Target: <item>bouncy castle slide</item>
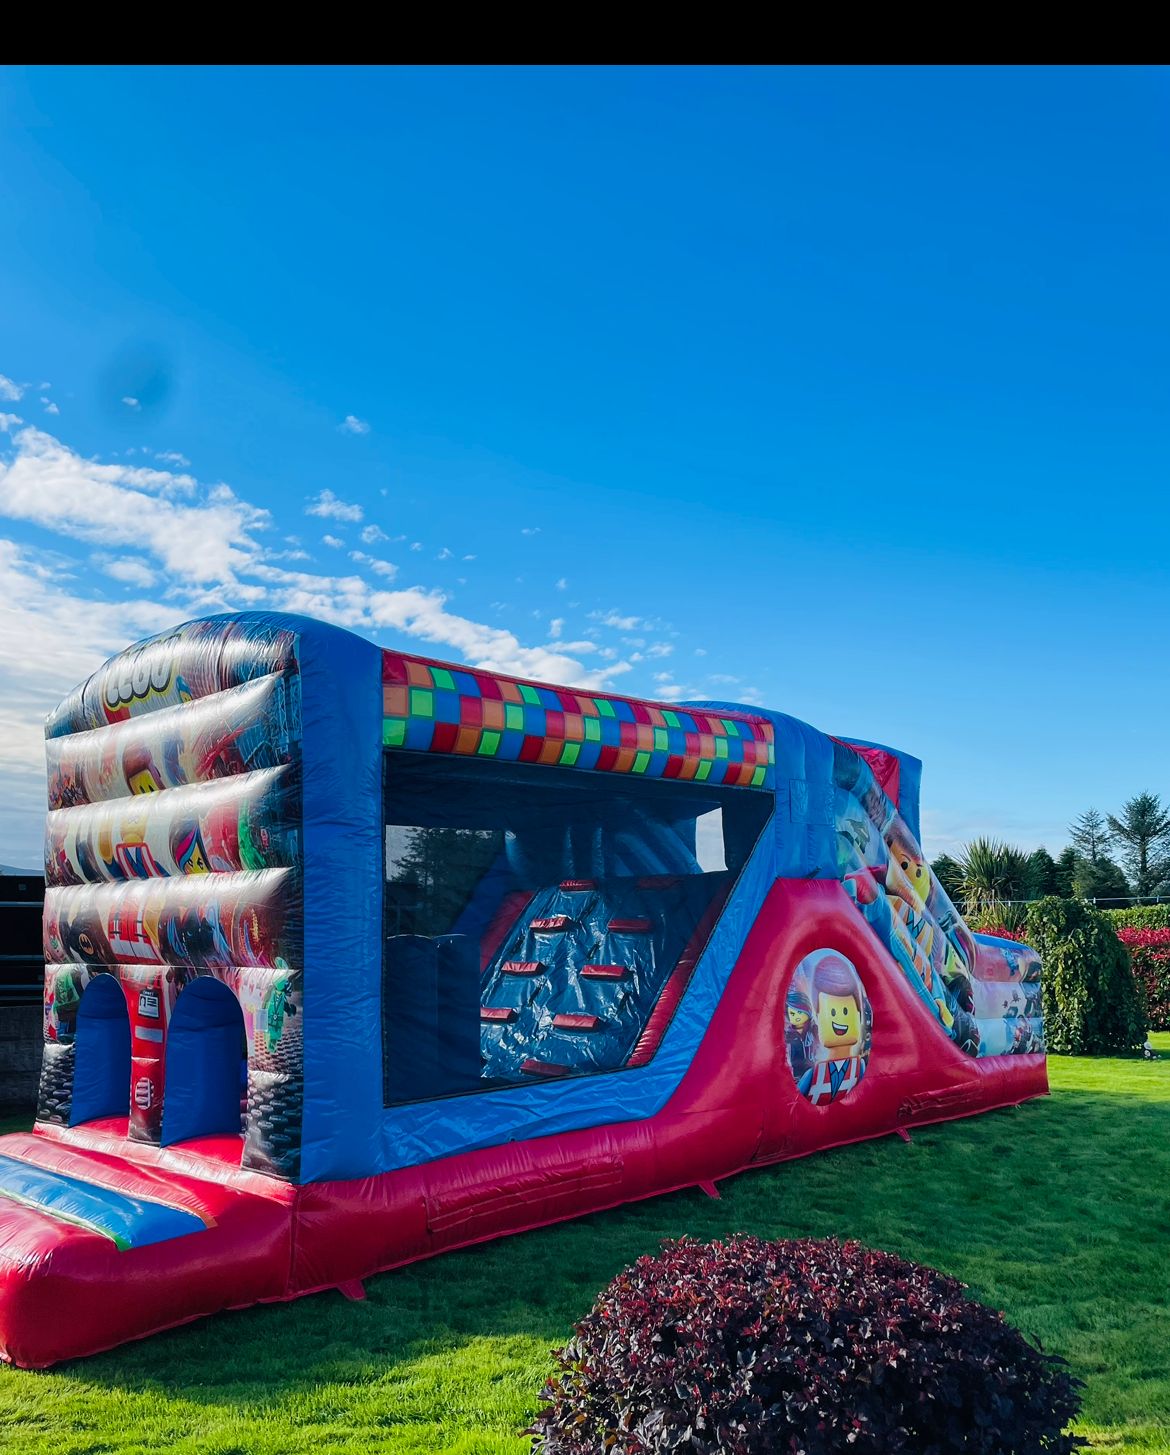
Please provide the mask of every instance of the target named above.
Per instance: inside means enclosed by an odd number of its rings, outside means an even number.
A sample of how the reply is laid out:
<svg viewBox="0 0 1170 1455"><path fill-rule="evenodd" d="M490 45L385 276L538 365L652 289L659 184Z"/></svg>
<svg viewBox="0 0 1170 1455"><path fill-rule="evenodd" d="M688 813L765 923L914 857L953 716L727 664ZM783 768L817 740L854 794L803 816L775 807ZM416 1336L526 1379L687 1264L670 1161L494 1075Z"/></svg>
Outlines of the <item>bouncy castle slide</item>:
<svg viewBox="0 0 1170 1455"><path fill-rule="evenodd" d="M225 1309L335 1288L358 1297L361 1278L432 1254L863 1138L1017 1102L1047 1090L1037 959L1025 946L973 936L931 873L918 844L919 762L895 750L828 736L786 715L717 703L669 705L539 684L392 652L310 619L250 613L195 621L113 657L49 717L44 1059L36 1129L0 1138L0 1356L40 1368Z"/></svg>

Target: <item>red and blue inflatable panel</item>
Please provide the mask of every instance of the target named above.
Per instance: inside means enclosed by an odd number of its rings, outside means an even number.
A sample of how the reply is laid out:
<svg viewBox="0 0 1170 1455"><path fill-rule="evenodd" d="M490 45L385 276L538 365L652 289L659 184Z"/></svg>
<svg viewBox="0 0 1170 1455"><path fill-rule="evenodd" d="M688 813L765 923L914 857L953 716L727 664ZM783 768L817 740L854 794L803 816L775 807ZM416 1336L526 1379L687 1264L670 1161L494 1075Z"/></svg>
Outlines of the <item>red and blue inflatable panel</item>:
<svg viewBox="0 0 1170 1455"><path fill-rule="evenodd" d="M1047 1091L1038 959L1027 946L971 934L919 848L919 761L890 747L823 733L785 714L721 702L667 704L543 684L386 650L312 619L246 612L193 621L114 656L64 701L47 722L44 1056L35 1129L0 1139L0 1357L42 1368L222 1310L334 1288L355 1292L365 1276L444 1251L835 1146L1020 1101Z"/></svg>

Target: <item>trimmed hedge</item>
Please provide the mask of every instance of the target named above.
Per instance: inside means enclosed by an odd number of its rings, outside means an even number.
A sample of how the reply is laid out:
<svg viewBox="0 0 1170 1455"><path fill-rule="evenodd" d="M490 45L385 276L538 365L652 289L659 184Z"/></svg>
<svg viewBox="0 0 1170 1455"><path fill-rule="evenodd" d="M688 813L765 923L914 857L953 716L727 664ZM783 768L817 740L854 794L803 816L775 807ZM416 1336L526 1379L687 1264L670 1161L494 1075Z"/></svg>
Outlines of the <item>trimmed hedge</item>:
<svg viewBox="0 0 1170 1455"><path fill-rule="evenodd" d="M1079 1386L1062 1360L1036 1349L998 1314L969 1299L964 1285L937 1272L852 1242L801 1240L768 1242L741 1234L724 1242L668 1241L659 1257L642 1257L604 1289L566 1347L554 1354L557 1369L544 1390L545 1403L528 1432L541 1455L840 1455L1065 1455L1085 1444L1065 1431L1080 1407Z"/></svg>
<svg viewBox="0 0 1170 1455"><path fill-rule="evenodd" d="M1147 1018L1127 951L1108 915L1083 901L1049 897L1030 905L1027 918L1027 941L1040 955L1043 973L1043 1008L1047 1046L1052 1052L1077 1054L1122 1054L1139 1050L1147 1034Z"/></svg>
<svg viewBox="0 0 1170 1455"><path fill-rule="evenodd" d="M1117 929L1170 929L1170 903L1108 910L1103 911L1109 918Z"/></svg>

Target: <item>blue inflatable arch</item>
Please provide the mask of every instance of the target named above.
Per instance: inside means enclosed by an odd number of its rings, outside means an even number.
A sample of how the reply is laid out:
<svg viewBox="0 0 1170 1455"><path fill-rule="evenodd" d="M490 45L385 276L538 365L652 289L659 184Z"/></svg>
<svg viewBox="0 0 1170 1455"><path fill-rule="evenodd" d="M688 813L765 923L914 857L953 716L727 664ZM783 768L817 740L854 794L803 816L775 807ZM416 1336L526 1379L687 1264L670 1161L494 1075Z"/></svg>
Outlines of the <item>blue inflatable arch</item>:
<svg viewBox="0 0 1170 1455"><path fill-rule="evenodd" d="M107 1117L128 1115L131 1069L131 1042L128 1012L123 988L113 975L102 973L91 979L82 994L78 1008L75 1045L75 1065L70 1123L74 1125Z"/></svg>
<svg viewBox="0 0 1170 1455"><path fill-rule="evenodd" d="M246 1050L245 1023L239 1003L232 991L219 980L200 975L181 991L172 1013L166 1052L166 1097L160 1144L165 1145L217 1134L240 1133Z"/></svg>

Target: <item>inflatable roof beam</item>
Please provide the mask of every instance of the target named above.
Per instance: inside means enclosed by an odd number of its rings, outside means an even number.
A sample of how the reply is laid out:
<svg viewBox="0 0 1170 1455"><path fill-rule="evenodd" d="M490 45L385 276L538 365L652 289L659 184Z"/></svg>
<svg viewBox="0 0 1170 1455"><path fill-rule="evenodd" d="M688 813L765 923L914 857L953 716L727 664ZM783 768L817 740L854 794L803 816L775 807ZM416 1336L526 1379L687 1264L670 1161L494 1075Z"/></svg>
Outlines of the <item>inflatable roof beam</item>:
<svg viewBox="0 0 1170 1455"><path fill-rule="evenodd" d="M0 1357L40 1368L225 1309L332 1288L444 1251L844 1143L1024 1100L1047 1090L1038 960L1026 946L972 936L918 847L918 760L860 739L836 739L784 714L725 703L668 704L532 682L388 650L307 618L248 613L196 620L116 655L67 698L47 721L44 1057L35 1130L0 1138Z"/></svg>

